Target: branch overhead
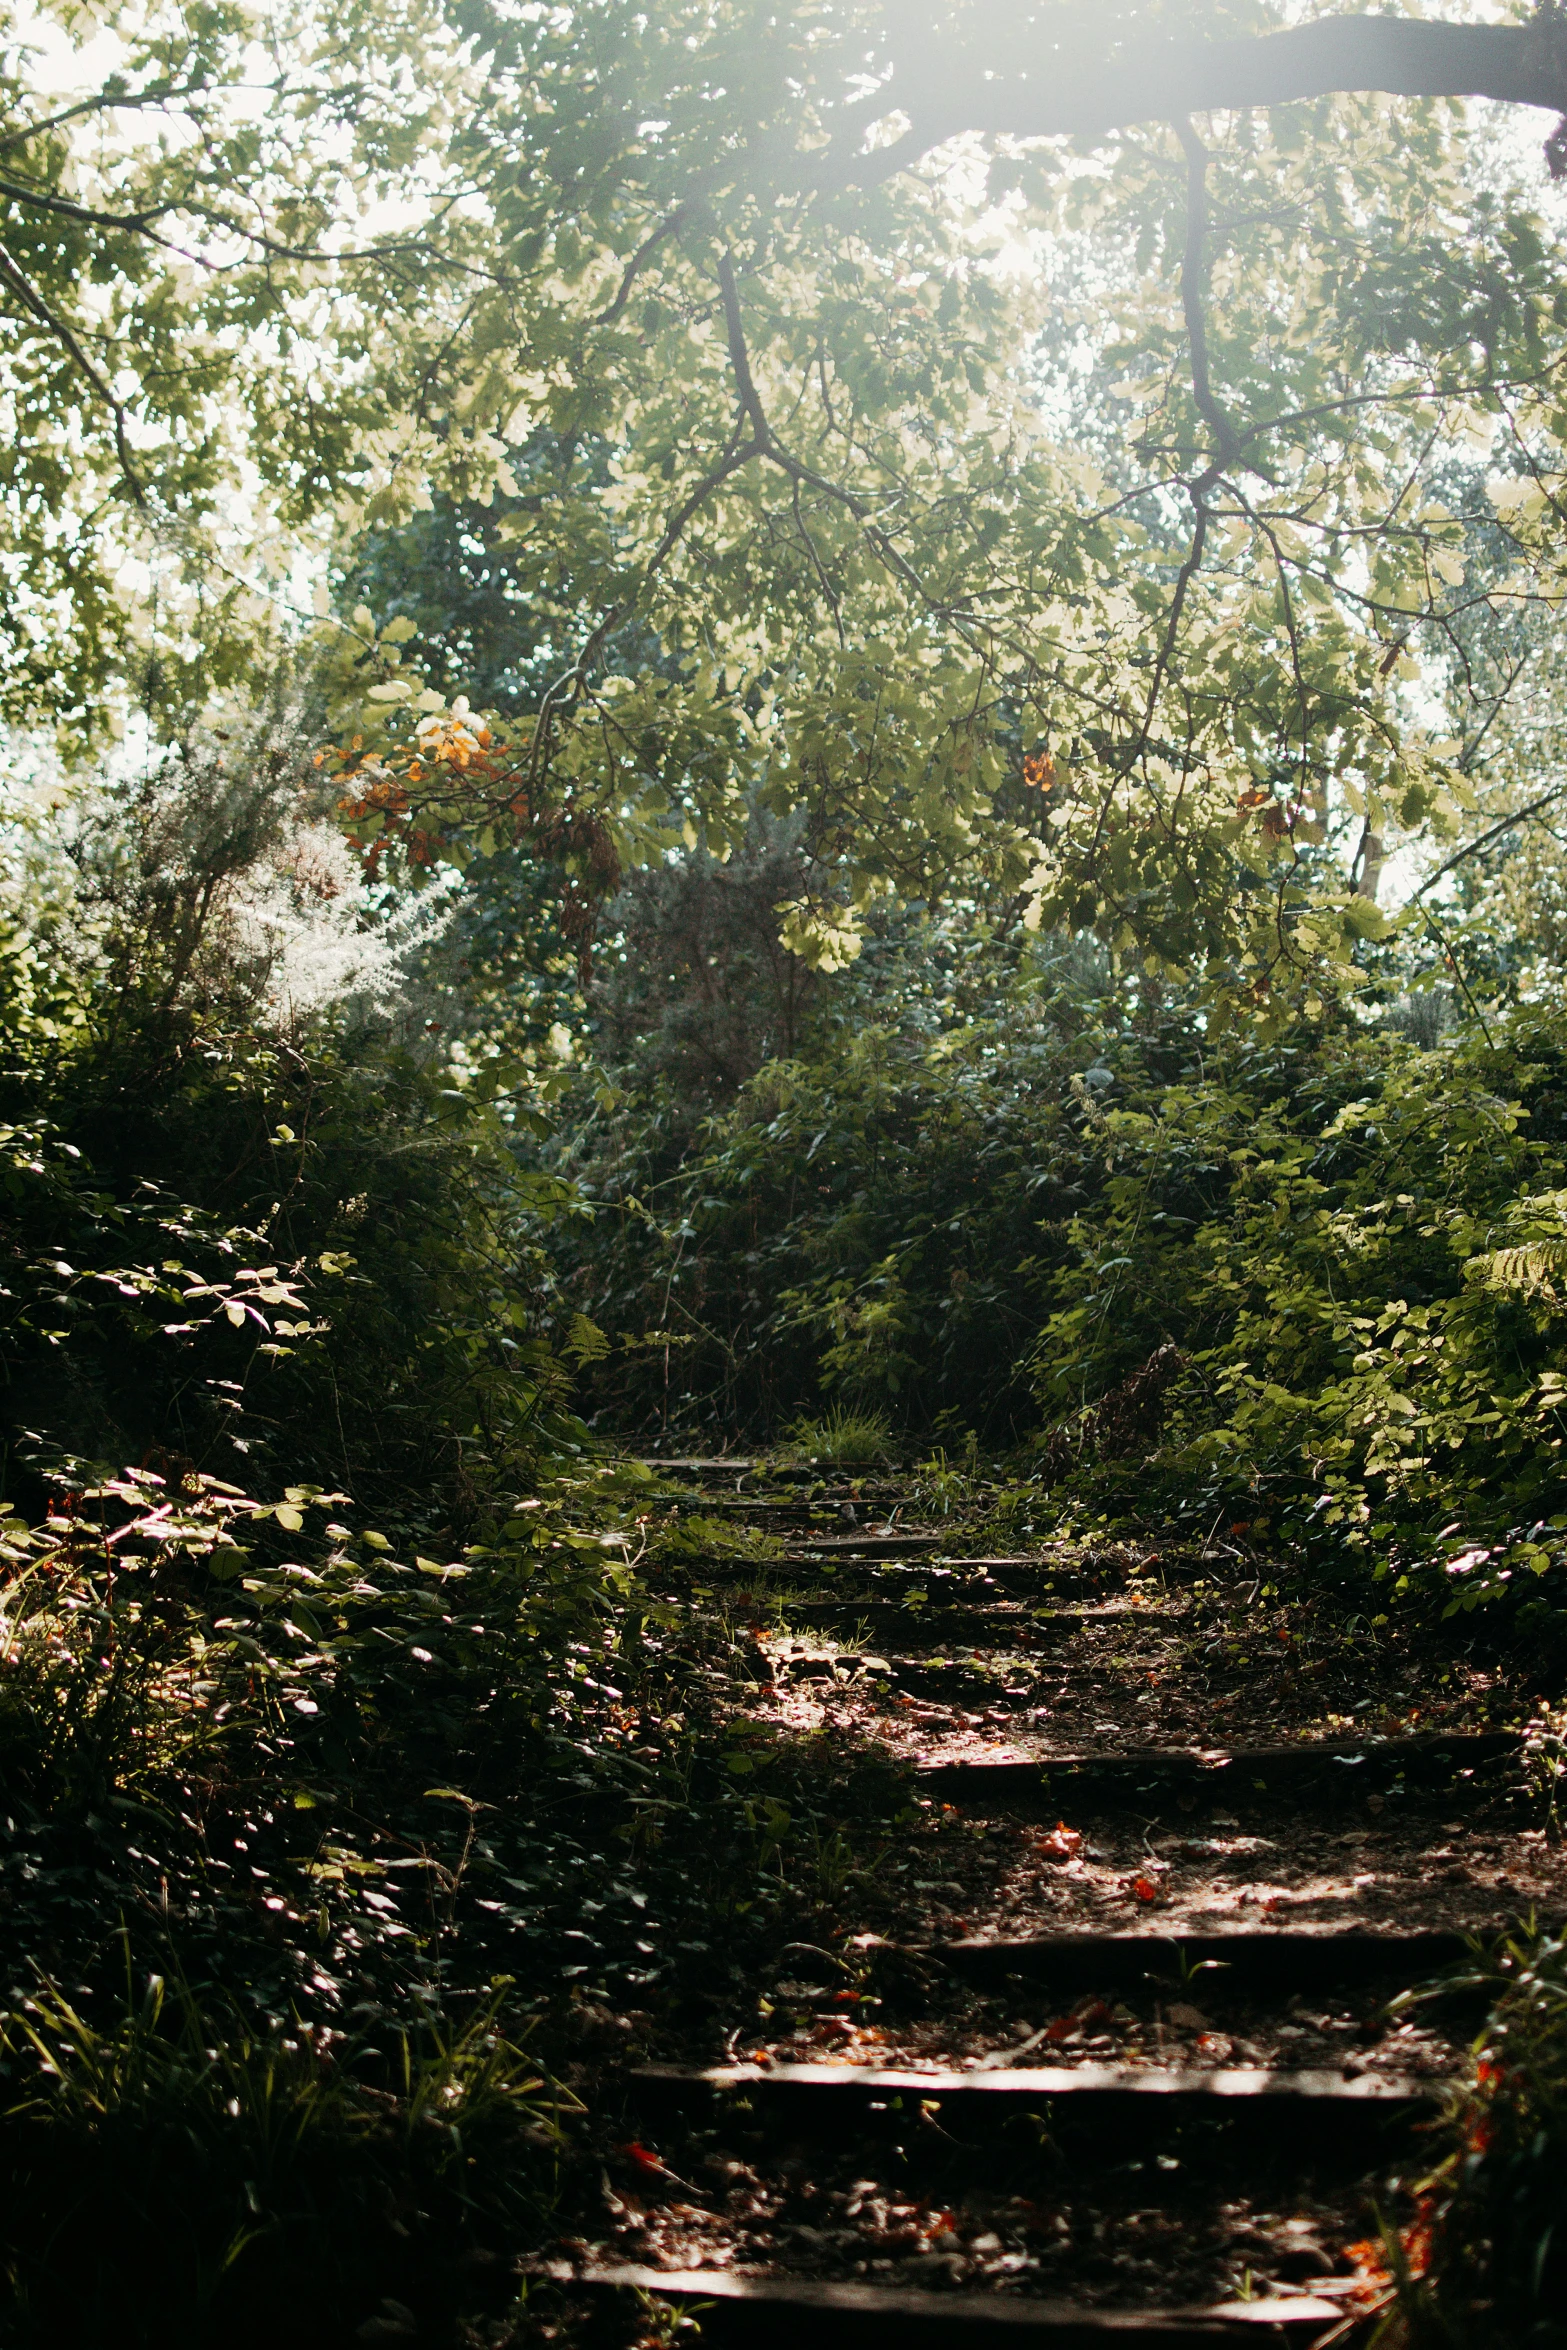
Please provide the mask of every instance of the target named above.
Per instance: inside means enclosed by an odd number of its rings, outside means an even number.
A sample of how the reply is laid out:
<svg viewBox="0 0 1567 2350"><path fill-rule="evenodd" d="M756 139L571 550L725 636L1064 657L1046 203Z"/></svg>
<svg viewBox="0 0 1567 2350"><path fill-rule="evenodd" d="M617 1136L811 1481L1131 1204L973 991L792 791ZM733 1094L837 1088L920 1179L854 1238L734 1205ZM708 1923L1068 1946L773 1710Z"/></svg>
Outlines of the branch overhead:
<svg viewBox="0 0 1567 2350"><path fill-rule="evenodd" d="M1344 93L1376 92L1409 97L1479 97L1567 113L1567 19L1552 5L1523 27L1447 24L1371 15L1332 16L1278 34L1205 43L1152 42L1090 58L1052 46L1037 47L1006 75L958 74L932 50L906 55L874 98L860 101L819 175L821 185L863 185L888 178L946 140L967 132L1025 138L1058 136L1099 137L1136 124L1222 110L1267 107ZM862 152L866 130L896 107L913 125L894 145Z"/></svg>

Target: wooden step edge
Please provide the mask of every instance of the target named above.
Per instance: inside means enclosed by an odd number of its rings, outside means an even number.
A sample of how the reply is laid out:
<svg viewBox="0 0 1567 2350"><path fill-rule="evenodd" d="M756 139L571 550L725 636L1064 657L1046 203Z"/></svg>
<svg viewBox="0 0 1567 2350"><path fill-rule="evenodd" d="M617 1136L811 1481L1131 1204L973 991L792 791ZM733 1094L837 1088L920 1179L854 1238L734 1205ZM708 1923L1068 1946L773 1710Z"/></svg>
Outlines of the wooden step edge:
<svg viewBox="0 0 1567 2350"><path fill-rule="evenodd" d="M645 1468L657 1473L677 1471L691 1474L706 1473L736 1474L752 1472L761 1464L753 1457L632 1456L628 1465Z"/></svg>
<svg viewBox="0 0 1567 2350"><path fill-rule="evenodd" d="M1037 1785L1048 1776L1118 1773L1217 1780L1225 1772L1237 1780L1252 1772L1284 1776L1330 1769L1342 1774L1346 1783L1369 1766L1369 1776L1391 1769L1450 1764L1455 1771L1522 1754L1523 1737L1513 1732L1443 1734L1439 1732L1387 1738L1312 1740L1288 1747L1110 1748L1043 1755L1023 1760L964 1760L923 1764L916 1772L917 1783L929 1791L940 1785L977 1796Z"/></svg>
<svg viewBox="0 0 1567 2350"><path fill-rule="evenodd" d="M1381 1932L1364 1928L1268 1928L1245 1932L1191 1933L1062 1934L1011 1939L968 1936L954 1942L889 1946L912 1958L933 1958L970 1980L1043 1979L1077 1985L1083 1990L1136 1987L1151 1981L1177 1985L1200 2002L1255 1983L1292 1988L1396 1979L1401 1989L1411 1988L1470 1958L1473 1949L1515 1931L1516 1919L1500 1918L1474 1930L1426 1929Z"/></svg>
<svg viewBox="0 0 1567 2350"><path fill-rule="evenodd" d="M1306 2344L1344 2319L1339 2303L1307 2293L1196 2309L1113 2310L1001 2293L935 2292L918 2288L737 2274L727 2269L668 2271L630 2263L574 2271L564 2262L530 2263L532 2273L587 2292L633 2292L671 2299L696 2299L712 2305L712 2315L728 2333L743 2327L746 2341L761 2339L768 2324L798 2341L798 2321L808 2316L838 2339L868 2340L883 2329L899 2343L939 2342L952 2350L967 2342L1030 2331L1062 2350L1095 2350L1107 2341L1158 2344L1162 2350L1208 2350L1209 2345L1264 2339Z"/></svg>
<svg viewBox="0 0 1567 2350"><path fill-rule="evenodd" d="M829 1475L845 1479L887 1480L904 1473L882 1461L824 1461L809 1457L793 1462L770 1461L762 1456L623 1456L625 1465L645 1468L657 1474L720 1475L724 1476L762 1474L781 1484L813 1481ZM850 1497L859 1501L865 1496L857 1494Z"/></svg>
<svg viewBox="0 0 1567 2350"><path fill-rule="evenodd" d="M752 1603L775 1605L784 1615L811 1611L823 1617L859 1615L871 1609L885 1616L911 1619L954 1616L994 1621L999 1624L1024 1623L1098 1624L1128 1626L1144 1622L1187 1622L1183 1611L1086 1599L1063 1602L1051 1594L1032 1600L1011 1594L973 1597L954 1595L927 1596L873 1590L860 1595L817 1594L762 1600L752 1593Z"/></svg>
<svg viewBox="0 0 1567 2350"><path fill-rule="evenodd" d="M949 1578L954 1600L969 1586L966 1577L995 1578L1009 1572L1013 1580L1000 1582L998 1597L1049 1604L1059 1600L1098 1599L1120 1587L1105 1579L1033 1560L952 1558L939 1552L905 1559L864 1557L857 1561L869 1575L874 1572L887 1597L921 1577ZM700 1572L705 1580L741 1581L760 1572L821 1570L830 1557L835 1566L840 1556L803 1548L761 1561L715 1552L662 1561L662 1571ZM1165 1596L1158 1585L1138 1583L1131 1590L1161 1598ZM1025 1580L1022 1569L1040 1569Z"/></svg>
<svg viewBox="0 0 1567 2350"><path fill-rule="evenodd" d="M787 1550L781 1563L804 1562L824 1556L840 1558L892 1559L933 1554L940 1550L942 1538L938 1535L902 1534L856 1536L852 1534L828 1536L816 1541L802 1541Z"/></svg>
<svg viewBox="0 0 1567 2350"><path fill-rule="evenodd" d="M873 1496L848 1488L841 1491L826 1490L808 1495L770 1492L749 1494L707 1493L697 1489L660 1498L681 1505L707 1506L731 1513L749 1509L840 1513L840 1531L851 1532L859 1523L858 1517L843 1523L841 1513L844 1509L878 1511L882 1514L860 1530L870 1532L885 1522L891 1510L909 1511L917 1520L921 1514L916 1497L911 1495ZM917 1526L909 1529L931 1531Z"/></svg>
<svg viewBox="0 0 1567 2350"><path fill-rule="evenodd" d="M1063 1560L1046 1551L1025 1554L977 1555L941 1547L952 1538L935 1532L920 1535L921 1548L930 1548L944 1565L956 1570L1017 1571L1027 1569L1100 1583L1128 1583L1151 1591L1166 1583L1206 1580L1216 1585L1227 1583L1250 1585L1256 1577L1245 1570L1224 1575L1193 1562L1172 1562L1170 1566L1138 1570L1121 1565L1095 1566ZM855 1536L848 1534L824 1542L800 1543L801 1554L853 1545ZM899 1536L875 1537L867 1535L861 1540L899 1540ZM914 1530L901 1539L914 1539Z"/></svg>
<svg viewBox="0 0 1567 2350"><path fill-rule="evenodd" d="M1173 2101L1225 2107L1263 2103L1305 2107L1349 2105L1406 2108L1440 2103L1453 2085L1449 2080L1320 2070L1284 2071L1261 2067L1167 2067L1095 2064L1071 2066L925 2071L866 2065L787 2062L706 2067L648 2064L630 2068L627 2078L637 2085L671 2094L794 2091L868 2100L908 2099L916 2104L954 2099L1013 2100Z"/></svg>
<svg viewBox="0 0 1567 2350"><path fill-rule="evenodd" d="M834 1505L770 1498L751 1501L730 1495L679 1494L665 1498L675 1510L710 1514L744 1524L750 1520L760 1521L766 1518L786 1518L789 1522L780 1531L798 1536L809 1531L812 1517L830 1519L835 1515Z"/></svg>
<svg viewBox="0 0 1567 2350"><path fill-rule="evenodd" d="M1060 1578L1110 1587L1120 1580L1131 1581L1136 1588L1152 1591L1158 1588L1158 1576L1121 1577L1096 1572L1054 1559L1047 1553L1016 1554L979 1556L960 1553L939 1553L934 1563L942 1569L955 1573L983 1571L989 1573L1034 1570L1044 1580ZM743 1565L747 1562L724 1561L719 1563Z"/></svg>
<svg viewBox="0 0 1567 2350"><path fill-rule="evenodd" d="M757 1652L772 1663L776 1677L803 1681L826 1679L860 1670L895 1685L918 1684L908 1693L916 1695L935 1686L939 1691L952 1676L976 1679L979 1668L994 1660L995 1651L958 1656L950 1661L933 1659L929 1656L884 1656L874 1652L834 1650L801 1655L777 1652L762 1648Z"/></svg>
<svg viewBox="0 0 1567 2350"><path fill-rule="evenodd" d="M872 1591L863 1595L811 1594L766 1601L784 1615L848 1617L873 1613L885 1619L920 1620L958 1617L1005 1626L1067 1620L1075 1623L1093 1614L1092 1606L1074 1602L1065 1605L1043 1598L1036 1604L1010 1597L978 1598L951 1596L924 1598L909 1594ZM1125 1609L1117 1612L1116 1621L1140 1620L1145 1611Z"/></svg>
<svg viewBox="0 0 1567 2350"><path fill-rule="evenodd" d="M901 1642L920 1647L960 1642L967 1650L994 1648L1001 1655L1032 1639L1055 1642L1083 1629L1079 1611L998 1613L968 1606L937 1605L912 1609L897 1601L874 1600L860 1603L801 1602L791 1607L786 1601L778 1610L783 1620L810 1629L852 1628L862 1623L881 1634L894 1631Z"/></svg>
<svg viewBox="0 0 1567 2350"><path fill-rule="evenodd" d="M1176 1626L1187 1620L1176 1611L1138 1607L1055 1606L1046 1602L1034 1607L1015 1600L984 1601L910 1600L891 1595L873 1594L862 1599L814 1598L776 1601L776 1610L783 1619L822 1624L870 1617L916 1629L923 1623L939 1625L960 1621L1001 1631L1019 1628L1068 1631L1101 1624L1125 1629L1144 1624L1156 1627Z"/></svg>

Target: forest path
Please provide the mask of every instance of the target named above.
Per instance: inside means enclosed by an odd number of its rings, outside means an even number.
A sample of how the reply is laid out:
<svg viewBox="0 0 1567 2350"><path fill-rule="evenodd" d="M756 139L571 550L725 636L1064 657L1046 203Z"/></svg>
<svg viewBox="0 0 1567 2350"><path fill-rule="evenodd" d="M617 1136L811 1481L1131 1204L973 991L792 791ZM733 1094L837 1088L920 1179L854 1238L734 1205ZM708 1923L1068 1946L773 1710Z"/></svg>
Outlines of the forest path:
<svg viewBox="0 0 1567 2350"><path fill-rule="evenodd" d="M604 2226L552 2275L588 2296L593 2331L617 2342L661 2340L651 2309L697 2310L704 2340L974 2343L1348 2343L1388 2291L1379 2228L1416 2219L1423 2141L1479 2019L1461 2000L1391 2005L1466 1953L1466 1937L1567 1916L1567 1872L1532 1821L1522 1777L1519 1692L1453 1643L1416 1647L1326 1601L1284 1600L1246 1551L1150 1543L967 1557L961 1522L932 1523L888 1480L800 1479L709 1462L660 1465L688 1486L684 1505L738 1538L669 1580L682 1604L718 1613L753 1660L725 1694L737 1736L827 1740L909 1766L885 1826L881 1928L785 1948L684 2061L626 2066L618 2085L636 2129L634 2179L604 2183Z"/></svg>

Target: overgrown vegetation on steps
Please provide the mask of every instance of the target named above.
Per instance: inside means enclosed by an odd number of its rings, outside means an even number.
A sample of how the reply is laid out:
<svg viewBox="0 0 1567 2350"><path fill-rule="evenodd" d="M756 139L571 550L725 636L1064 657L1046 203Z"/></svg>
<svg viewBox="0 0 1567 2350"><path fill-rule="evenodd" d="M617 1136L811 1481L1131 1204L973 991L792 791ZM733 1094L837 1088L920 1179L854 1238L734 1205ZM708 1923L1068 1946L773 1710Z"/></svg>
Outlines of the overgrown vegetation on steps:
<svg viewBox="0 0 1567 2350"><path fill-rule="evenodd" d="M877 1415L909 1445L1008 1454L1015 1524L1041 1530L1086 1509L1164 1514L1196 1530L1241 1522L1287 1555L1382 1582L1384 1599L1440 1611L1508 1600L1534 1623L1567 1593L1561 1347L1567 1324L1567 1024L1552 1006L1529 1003L1426 1045L1408 1032L1389 975L1382 1009L1265 1043L1208 1036L1199 1002L1134 1007L1050 944L935 928L915 919L836 987L837 1018L804 1058L769 1065L696 1133L672 1143L657 1092L622 1070L612 1108L585 1108L566 1167L598 1208L560 1228L551 1246L563 1288L611 1339L587 1386L604 1420L664 1446L733 1442L822 1410Z"/></svg>
<svg viewBox="0 0 1567 2350"><path fill-rule="evenodd" d="M646 1476L599 1459L570 1410L570 1328L550 1300L541 1239L563 1186L531 1168L482 1092L454 1085L396 986L284 1023L237 941L253 871L192 858L163 878L206 912L198 956L166 898L118 888L61 907L25 872L0 1022L6 1221L4 1606L0 1624L0 1872L6 1929L0 2095L7 2342L51 2342L112 2326L128 2342L338 2341L409 2306L449 2334L465 2312L507 2334L516 2246L549 2224L573 2099L559 2079L587 1993L627 2000L734 1963L725 1941L792 1828L783 1803L748 1799L712 1713L710 1635L651 1598L634 1565ZM828 1789L794 1806L795 1833L832 1843ZM700 1812L708 1870L663 1839Z"/></svg>
<svg viewBox="0 0 1567 2350"><path fill-rule="evenodd" d="M735 1638L654 1596L637 1566L649 1479L597 1458L572 1416L540 1260L540 1219L560 1187L515 1165L503 1133L387 1027L274 1036L252 1020L112 1008L86 980L66 1021L14 996L9 1017L8 1511L0 1525L0 1869L6 1927L0 2138L8 2341L41 2343L111 2324L130 2342L331 2342L412 2308L439 2336L468 2321L507 2339L517 2292L512 2256L552 2224L575 2100L560 2079L592 2014L723 1994L788 1921L803 1933L876 1841L889 1775L853 1786L821 1755L755 1789L713 1685L736 1660Z"/></svg>
<svg viewBox="0 0 1567 2350"><path fill-rule="evenodd" d="M44 2341L136 2280L149 2340L270 2339L309 2289L319 2340L361 2324L516 2328L511 2254L570 2216L577 2146L596 2143L571 2081L603 2019L726 2014L779 1938L817 1943L887 1910L881 1857L926 1827L875 1753L757 1736L733 1712L754 1649L750 1624L699 1588L715 1552L764 1578L778 1544L710 1515L657 1524L647 1472L613 1464L579 1411L670 1446L759 1431L837 1480L911 1457L919 1506L996 1546L1136 1512L1201 1535L1245 1511L1247 1551L1396 1595L1429 1615L1460 1584L1500 1599L1508 1568L1553 1604L1554 1403L1557 1043L1549 1016L1525 1009L1428 1050L1387 1021L1265 1047L1205 1045L1193 1008L1117 1009L1090 962L1025 941L949 940L953 994L920 1006L899 950L838 988L807 1057L762 1071L735 1108L675 1151L665 1180L684 1231L666 1240L655 1186L625 1204L593 1170L635 1135L636 1094L559 1091L553 1153L433 1054L396 993L284 1027L217 928L170 995L163 934L109 899L110 956L58 956L46 984L19 950L6 1005L8 1497L1 1729L9 1964L3 2143L15 2339ZM668 1331L687 1274L734 1308L727 1347L667 1349L686 1385L669 1421L637 1303L660 1293ZM85 2263L43 2218L93 2196L121 2214ZM770 1263L799 1275L769 1325ZM1428 1458L1388 1448L1422 1417Z"/></svg>
<svg viewBox="0 0 1567 2350"><path fill-rule="evenodd" d="M1436 2350L1456 2342L1468 2350L1553 2350L1567 2335L1567 2240L1562 2229L1562 2170L1567 2141L1567 1942L1560 1931L1513 1936L1454 1980L1494 2002L1476 2048L1474 2078L1455 2101L1442 2140L1442 2157L1423 2183L1426 2213L1413 2246L1420 2275L1399 2274L1394 2339L1414 2350Z"/></svg>

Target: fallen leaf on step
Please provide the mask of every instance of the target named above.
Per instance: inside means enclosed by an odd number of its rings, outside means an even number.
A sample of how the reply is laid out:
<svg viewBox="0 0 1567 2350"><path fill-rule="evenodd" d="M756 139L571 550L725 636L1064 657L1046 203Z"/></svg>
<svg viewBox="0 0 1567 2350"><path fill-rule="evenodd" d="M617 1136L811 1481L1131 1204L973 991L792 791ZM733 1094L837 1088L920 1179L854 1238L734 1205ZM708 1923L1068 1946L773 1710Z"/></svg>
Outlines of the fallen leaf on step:
<svg viewBox="0 0 1567 2350"><path fill-rule="evenodd" d="M1041 1858L1053 1862L1063 1862L1075 1859L1081 1854L1083 1839L1081 1832L1069 1828L1061 1821L1055 1829L1036 1840L1035 1850Z"/></svg>

